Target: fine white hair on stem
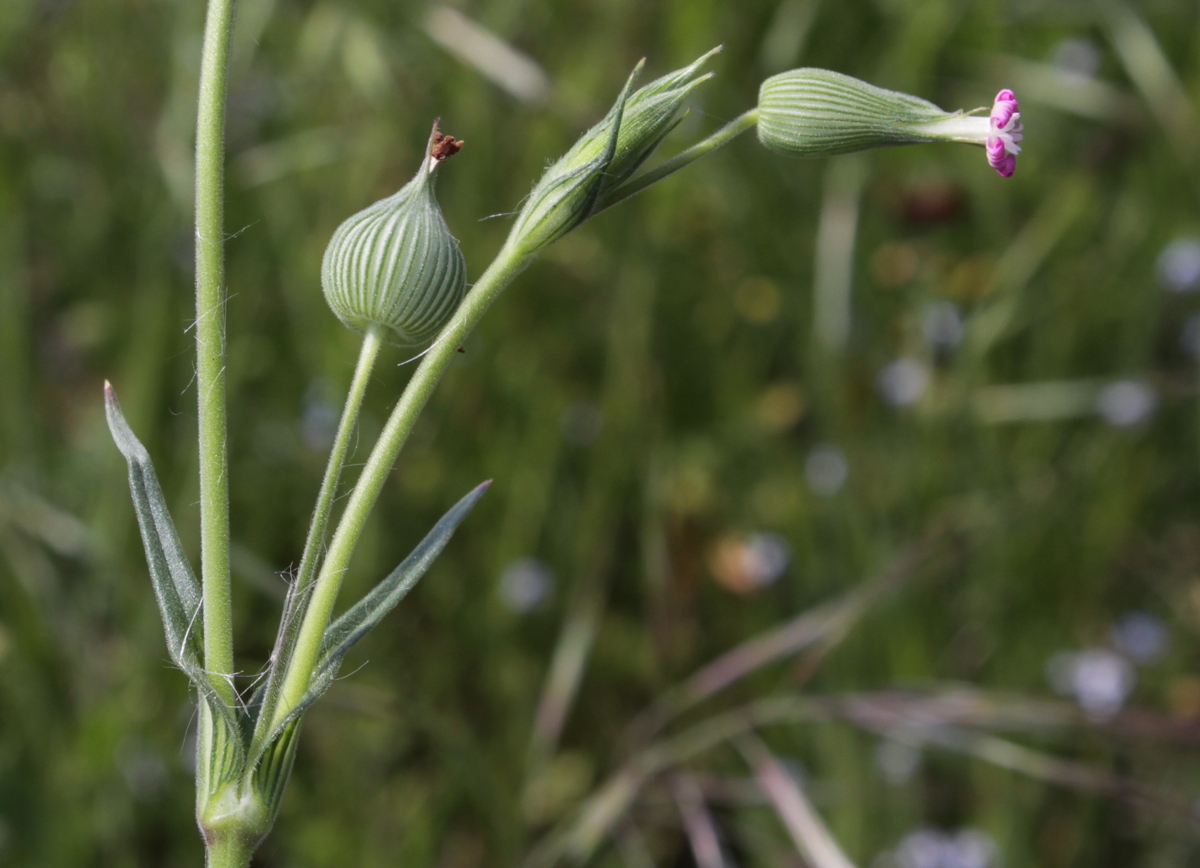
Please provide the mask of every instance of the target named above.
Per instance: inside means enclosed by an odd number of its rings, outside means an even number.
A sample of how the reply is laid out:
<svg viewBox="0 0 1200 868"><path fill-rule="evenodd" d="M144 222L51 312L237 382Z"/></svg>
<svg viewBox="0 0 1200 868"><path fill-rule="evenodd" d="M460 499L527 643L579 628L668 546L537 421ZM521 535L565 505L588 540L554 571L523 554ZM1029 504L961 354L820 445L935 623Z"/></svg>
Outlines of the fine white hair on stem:
<svg viewBox="0 0 1200 868"><path fill-rule="evenodd" d="M398 368L404 366L418 360L430 352L442 342L444 341L447 336L443 331L429 346L416 355L397 364Z"/></svg>

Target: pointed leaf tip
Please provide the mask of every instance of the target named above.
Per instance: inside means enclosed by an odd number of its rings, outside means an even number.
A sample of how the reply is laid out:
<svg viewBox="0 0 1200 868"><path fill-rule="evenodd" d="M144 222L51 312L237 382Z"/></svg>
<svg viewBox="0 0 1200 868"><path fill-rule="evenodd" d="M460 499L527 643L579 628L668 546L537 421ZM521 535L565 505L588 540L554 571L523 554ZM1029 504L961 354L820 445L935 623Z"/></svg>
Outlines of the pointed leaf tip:
<svg viewBox="0 0 1200 868"><path fill-rule="evenodd" d="M493 481L487 480L468 492L441 518L404 561L375 587L331 624L325 631L318 660L311 677L308 691L299 703L293 707L265 740L264 744L270 744L296 716L300 714L329 687L349 649L382 620L418 582L448 543L455 531Z"/></svg>
<svg viewBox="0 0 1200 868"><path fill-rule="evenodd" d="M124 417L111 383L105 382L106 418L115 444L127 462L131 495L142 539L151 580L158 605L171 658L181 668L204 699L222 720L232 739L230 748L240 762L245 750L236 736L239 726L235 712L221 698L200 662L202 654L201 628L202 589L189 564L168 509L149 454Z"/></svg>

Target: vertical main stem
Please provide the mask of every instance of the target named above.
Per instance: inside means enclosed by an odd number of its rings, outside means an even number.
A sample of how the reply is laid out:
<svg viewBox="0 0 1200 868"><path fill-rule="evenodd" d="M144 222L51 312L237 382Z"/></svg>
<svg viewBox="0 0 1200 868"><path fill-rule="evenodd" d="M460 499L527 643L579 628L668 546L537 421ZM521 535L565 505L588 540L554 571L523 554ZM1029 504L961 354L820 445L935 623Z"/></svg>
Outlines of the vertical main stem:
<svg viewBox="0 0 1200 868"><path fill-rule="evenodd" d="M198 394L202 581L204 605L204 664L219 694L232 705L234 701L233 672L232 610L229 559L229 500L226 443L227 436L225 369L225 284L223 246L224 125L228 67L234 0L208 0L199 86L195 180L197 390Z"/></svg>

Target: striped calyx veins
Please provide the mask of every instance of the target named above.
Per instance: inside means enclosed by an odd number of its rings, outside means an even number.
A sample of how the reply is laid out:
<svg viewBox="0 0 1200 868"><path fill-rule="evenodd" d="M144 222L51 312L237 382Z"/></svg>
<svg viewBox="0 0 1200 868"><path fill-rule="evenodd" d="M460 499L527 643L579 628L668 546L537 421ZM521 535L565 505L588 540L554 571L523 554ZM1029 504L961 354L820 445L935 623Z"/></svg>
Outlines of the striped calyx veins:
<svg viewBox="0 0 1200 868"><path fill-rule="evenodd" d="M781 73L765 80L760 88L757 125L759 140L771 150L798 157L822 157L866 149L926 142L958 142L986 147L988 164L1004 177L1012 176L1023 135L1018 102L1012 90L1004 88L996 96L989 117L979 116L988 109L948 112L919 97L881 88L842 73L816 68L803 68Z"/></svg>
<svg viewBox="0 0 1200 868"><path fill-rule="evenodd" d="M926 129L926 125L952 116L935 105L917 97L877 87L847 75L823 69L803 68L779 74L767 79L760 88L758 134L761 142L770 149L795 156L808 157L826 156L876 147L934 141L938 138Z"/></svg>
<svg viewBox="0 0 1200 868"><path fill-rule="evenodd" d="M336 230L323 257L321 280L327 303L344 325L363 333L373 325L382 326L388 342L407 347L431 340L454 313L465 292L466 264L456 239L450 233L434 194L436 168L459 149L463 143L439 132L435 123L424 160L413 179L396 193L347 218Z"/></svg>
<svg viewBox="0 0 1200 868"><path fill-rule="evenodd" d="M690 65L668 74L634 91L632 87L644 65L644 60L636 66L624 89L604 119L584 134L567 153L547 169L527 199L516 220L512 234L518 249L531 254L552 243L607 206L607 196L631 177L682 119L682 103L691 91L711 77L711 73L701 73L701 67L721 49L717 47L703 55Z"/></svg>

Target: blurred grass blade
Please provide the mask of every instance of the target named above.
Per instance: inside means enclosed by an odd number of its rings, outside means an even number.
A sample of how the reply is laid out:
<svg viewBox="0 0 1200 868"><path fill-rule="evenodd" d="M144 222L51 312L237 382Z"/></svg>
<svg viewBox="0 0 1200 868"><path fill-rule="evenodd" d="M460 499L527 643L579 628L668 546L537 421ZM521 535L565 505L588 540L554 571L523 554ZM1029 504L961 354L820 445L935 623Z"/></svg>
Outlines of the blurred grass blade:
<svg viewBox="0 0 1200 868"><path fill-rule="evenodd" d="M538 770L551 756L556 748L570 712L577 698L597 633L606 608L607 588L593 571L572 604L555 647L546 679L534 717L526 763L526 784L534 779Z"/></svg>
<svg viewBox="0 0 1200 868"><path fill-rule="evenodd" d="M679 774L672 781L672 791L682 819L685 832L698 868L726 868L726 863L722 853L718 834L711 815L705 804L702 792L694 776L687 774Z"/></svg>
<svg viewBox="0 0 1200 868"><path fill-rule="evenodd" d="M830 161L825 177L825 188L817 231L813 291L813 336L815 345L829 352L839 353L844 349L850 334L854 259L861 201L869 174L869 166L864 154L851 154Z"/></svg>
<svg viewBox="0 0 1200 868"><path fill-rule="evenodd" d="M210 677L200 665L202 622L200 616L202 601L200 586L185 556L149 455L124 418L112 386L105 383L105 408L109 428L115 442L128 464L130 489L143 542L148 566L172 660L180 667L227 726L230 734L240 733L240 727L234 712L220 696ZM242 748L239 738L232 738L239 756Z"/></svg>
<svg viewBox="0 0 1200 868"><path fill-rule="evenodd" d="M528 56L518 51L494 34L448 5L437 3L431 5L424 21L424 30L431 39L520 101L535 105L545 102L550 94L550 82L542 68Z"/></svg>
<svg viewBox="0 0 1200 868"><path fill-rule="evenodd" d="M1091 379L1045 381L1033 383L998 384L979 388L974 395L973 408L978 419L985 424L998 424L1022 422L1055 421L1086 416L1095 412L1097 396L1103 381Z"/></svg>
<svg viewBox="0 0 1200 868"><path fill-rule="evenodd" d="M792 776L759 739L747 736L738 740L738 746L751 766L762 790L771 802L805 860L815 868L854 868L854 864L843 853L824 823Z"/></svg>
<svg viewBox="0 0 1200 868"><path fill-rule="evenodd" d="M1142 104L1134 94L1127 89L1088 75L1064 69L1051 63L1041 63L1014 56L998 54L986 59L981 76L993 81L1003 81L1020 96L1021 100L1040 104L1071 115L1137 130L1144 126L1148 120Z"/></svg>
<svg viewBox="0 0 1200 868"><path fill-rule="evenodd" d="M980 376L985 358L1019 323L1027 287L1073 228L1090 215L1095 206L1095 185L1084 175L1068 175L1047 192L1038 209L1020 230L997 263L981 295L986 301L970 319L957 366L967 378Z"/></svg>
<svg viewBox="0 0 1200 868"><path fill-rule="evenodd" d="M1126 70L1182 159L1191 167L1195 167L1198 154L1197 141L1200 136L1200 123L1188 92L1152 30L1134 11L1124 4L1108 6L1107 22L1111 41Z"/></svg>
<svg viewBox="0 0 1200 868"><path fill-rule="evenodd" d="M490 485L490 480L473 489L445 514L405 560L373 589L327 628L309 688L303 699L256 748L252 766L265 746L275 741L278 734L324 692L333 680L346 653L390 612L417 583L445 547L457 528ZM286 666L286 661L276 661L275 665Z"/></svg>
<svg viewBox="0 0 1200 868"><path fill-rule="evenodd" d="M838 644L879 599L903 582L933 556L951 528L945 521L935 521L923 536L900 551L879 576L834 600L804 612L778 627L755 636L730 650L697 671L681 684L662 695L631 728L629 740L643 744L676 716L763 667L813 647L823 654Z"/></svg>
<svg viewBox="0 0 1200 868"><path fill-rule="evenodd" d="M821 0L785 0L778 5L764 34L759 51L759 66L766 74L773 74L798 66L821 5Z"/></svg>
<svg viewBox="0 0 1200 868"><path fill-rule="evenodd" d="M904 738L960 753L1042 782L1078 791L1095 793L1111 798L1132 800L1161 815L1167 814L1186 819L1195 818L1195 804L1180 794L1166 791L1092 765L1058 757L996 736L953 726L923 726L905 730Z"/></svg>

